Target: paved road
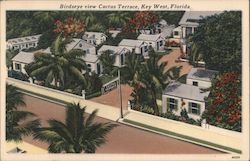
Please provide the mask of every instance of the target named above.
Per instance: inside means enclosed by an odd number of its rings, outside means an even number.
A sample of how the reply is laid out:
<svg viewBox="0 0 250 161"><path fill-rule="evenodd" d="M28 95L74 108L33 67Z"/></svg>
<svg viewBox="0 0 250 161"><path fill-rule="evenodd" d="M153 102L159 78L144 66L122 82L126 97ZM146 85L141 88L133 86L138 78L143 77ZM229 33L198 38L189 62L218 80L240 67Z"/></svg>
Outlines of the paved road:
<svg viewBox="0 0 250 161"><path fill-rule="evenodd" d="M142 154L146 153L159 154L217 154L222 152L211 149L190 143L171 138L146 131L125 125L120 124L117 128L113 129L111 133L107 137L108 142L104 145L98 148L96 153L133 153ZM29 96L25 95L24 97L26 104L26 108L21 108L27 111L30 111L38 115L42 122L42 125L45 126L47 125L46 120L52 118L60 120L64 120L65 116L65 108L62 106ZM31 138L33 137L25 137L24 140L29 143L34 144L42 148L47 149L48 145L45 143L36 141ZM95 121L106 122L109 120L98 117Z"/></svg>

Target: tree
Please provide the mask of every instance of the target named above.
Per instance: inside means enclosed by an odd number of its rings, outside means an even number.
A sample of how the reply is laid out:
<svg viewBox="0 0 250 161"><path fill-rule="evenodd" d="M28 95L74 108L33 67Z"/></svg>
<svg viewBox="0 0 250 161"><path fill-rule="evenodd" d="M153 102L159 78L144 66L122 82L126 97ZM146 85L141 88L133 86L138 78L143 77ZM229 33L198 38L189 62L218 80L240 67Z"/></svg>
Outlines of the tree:
<svg viewBox="0 0 250 161"><path fill-rule="evenodd" d="M25 103L23 99L23 95L22 93L18 91L18 88L12 85L7 84L6 87L6 140L9 141L13 141L18 142L22 141L22 137L25 136L32 134L33 130L40 126L40 122L33 113L25 111L19 111L18 112L17 107L21 107L25 106Z"/></svg>
<svg viewBox="0 0 250 161"><path fill-rule="evenodd" d="M140 55L133 53L128 53L126 54L126 58L125 62L126 66L121 68L122 78L123 81L128 83L131 87L132 83L132 81L136 79L133 78L136 76L136 72L140 69L141 61L142 63L143 59Z"/></svg>
<svg viewBox="0 0 250 161"><path fill-rule="evenodd" d="M17 50L12 50L8 49L7 51L6 49L6 64L8 68L12 67L12 58L17 55L19 51Z"/></svg>
<svg viewBox="0 0 250 161"><path fill-rule="evenodd" d="M241 98L241 74L237 72L227 72L222 74L213 80L211 90L209 96L207 100L208 104L205 111L202 116L202 118L206 120L208 124L236 131L241 131L241 124L242 120L241 115L241 103L242 105Z"/></svg>
<svg viewBox="0 0 250 161"><path fill-rule="evenodd" d="M78 104L72 103L67 105L67 107L65 123L52 119L48 121L50 127L45 127L38 129L34 135L34 139L39 139L37 140L48 142L49 144L48 151L51 153L59 153L63 152L70 153L83 153L81 152L90 153L95 153L96 149L107 141L105 137L113 128L117 126L117 124L109 123L110 122L105 123L101 123L93 122L96 116L97 110L93 111L87 118L85 114L84 115L86 107L82 107Z"/></svg>
<svg viewBox="0 0 250 161"><path fill-rule="evenodd" d="M242 41L241 37L242 35L241 11L226 11L216 15L210 16L201 20L200 25L195 33L192 38L193 43L199 47L199 53L201 53L204 60L207 68L220 71L221 72L234 71L241 72L242 62L241 57L242 59Z"/></svg>
<svg viewBox="0 0 250 161"><path fill-rule="evenodd" d="M103 67L103 74L114 75L116 72L117 71L115 67L114 66L116 56L114 52L110 50L105 50L107 51L103 51L103 52L99 57L99 59Z"/></svg>
<svg viewBox="0 0 250 161"><path fill-rule="evenodd" d="M173 67L166 71L165 69L167 65L167 62L162 62L160 65L158 62L161 57L157 55L154 51L152 47L149 48L149 53L150 57L142 66L140 72L141 82L149 92L149 93L151 96L151 106L153 106L154 112L155 115L159 115L159 108L157 104L157 93L165 88L168 83L169 80L175 78L180 74L176 72L178 72L180 67Z"/></svg>
<svg viewBox="0 0 250 161"><path fill-rule="evenodd" d="M117 12L113 12L109 14L106 16L109 22L109 26L116 27L116 28L123 27L130 18L129 12L119 11Z"/></svg>

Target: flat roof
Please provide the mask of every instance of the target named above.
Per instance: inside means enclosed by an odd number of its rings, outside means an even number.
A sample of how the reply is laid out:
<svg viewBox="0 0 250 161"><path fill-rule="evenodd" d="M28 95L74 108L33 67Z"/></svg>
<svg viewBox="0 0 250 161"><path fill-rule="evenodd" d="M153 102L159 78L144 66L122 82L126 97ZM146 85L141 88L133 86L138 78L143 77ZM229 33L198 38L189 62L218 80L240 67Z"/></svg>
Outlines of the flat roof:
<svg viewBox="0 0 250 161"><path fill-rule="evenodd" d="M218 71L206 69L200 68L192 68L190 72L189 73L188 72L187 79L193 79L207 81L211 81L211 80L218 72Z"/></svg>
<svg viewBox="0 0 250 161"><path fill-rule="evenodd" d="M198 101L202 102L206 101L203 99L208 96L210 92L209 91L205 92L202 91L199 87L191 85L179 83L180 82L173 82L175 83L170 83L163 91L163 95L168 95L183 98Z"/></svg>
<svg viewBox="0 0 250 161"><path fill-rule="evenodd" d="M98 53L100 53L107 50L110 50L117 54L121 53L122 50L129 50L124 47L118 46L104 45L98 50Z"/></svg>
<svg viewBox="0 0 250 161"><path fill-rule="evenodd" d="M144 42L145 41L139 40L127 39L123 39L119 44L119 46L125 46L136 47L140 47Z"/></svg>
<svg viewBox="0 0 250 161"><path fill-rule="evenodd" d="M41 35L42 34L37 34L39 35L34 35L30 36L22 37L10 39L7 40L7 43L9 43L13 45L25 43L30 43L31 42L38 41Z"/></svg>
<svg viewBox="0 0 250 161"><path fill-rule="evenodd" d="M139 40L153 41L157 41L161 36L161 34L141 34L136 38Z"/></svg>
<svg viewBox="0 0 250 161"><path fill-rule="evenodd" d="M26 52L22 51L18 53L15 57L12 58L12 61L20 62L23 63L28 64L33 62L34 60L34 55L37 51L38 52L42 50L38 50L36 51L30 52Z"/></svg>

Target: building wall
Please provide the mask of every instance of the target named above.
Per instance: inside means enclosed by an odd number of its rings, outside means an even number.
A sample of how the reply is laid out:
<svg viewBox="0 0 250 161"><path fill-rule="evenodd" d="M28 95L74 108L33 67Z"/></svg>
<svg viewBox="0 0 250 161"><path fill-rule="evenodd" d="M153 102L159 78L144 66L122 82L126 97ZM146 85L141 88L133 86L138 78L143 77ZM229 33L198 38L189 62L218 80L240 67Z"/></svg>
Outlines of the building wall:
<svg viewBox="0 0 250 161"><path fill-rule="evenodd" d="M176 115L180 116L181 110L185 108L188 113L188 110L188 106L189 102L191 102L195 103L200 104L200 115L196 115L196 114L189 113L188 114L189 118L191 118L196 119L194 120L200 119L200 118L202 114L205 110L205 102L201 102L193 100L191 100L183 98L183 99L179 97L172 96L166 95L162 95L162 112L165 113L167 112L167 98L171 98L179 100L178 101L177 110L173 110L173 113ZM182 106L182 102L186 103Z"/></svg>
<svg viewBox="0 0 250 161"><path fill-rule="evenodd" d="M26 66L26 64L14 61L12 62L13 66L13 70L16 71L23 72L21 73L27 74L24 67ZM20 64L21 66L20 70L16 69L16 65L14 64Z"/></svg>
<svg viewBox="0 0 250 161"><path fill-rule="evenodd" d="M106 36L102 36L100 37L96 37L96 45L99 45L106 41Z"/></svg>
<svg viewBox="0 0 250 161"><path fill-rule="evenodd" d="M193 85L194 80L196 82L198 82L198 87L208 88L211 87L211 82L194 79L191 79L187 78L186 84Z"/></svg>
<svg viewBox="0 0 250 161"><path fill-rule="evenodd" d="M160 39L156 41L144 41L149 44L149 47L151 45L155 51L163 51L164 49L165 41L162 39ZM161 43L159 42L162 41L162 46L159 46L159 50L157 50L157 42Z"/></svg>

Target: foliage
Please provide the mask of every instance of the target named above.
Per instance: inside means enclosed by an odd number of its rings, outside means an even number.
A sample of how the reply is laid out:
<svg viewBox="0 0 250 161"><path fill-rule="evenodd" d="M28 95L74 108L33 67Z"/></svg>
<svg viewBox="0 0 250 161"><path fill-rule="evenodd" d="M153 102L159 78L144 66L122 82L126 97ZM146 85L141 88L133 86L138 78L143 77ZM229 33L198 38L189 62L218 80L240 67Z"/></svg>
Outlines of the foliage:
<svg viewBox="0 0 250 161"><path fill-rule="evenodd" d="M228 72L222 74L213 81L209 97L208 98L208 104L206 109L201 118L206 119L207 123L213 125L224 128L236 131L241 131L241 124L242 120L241 115L241 104L242 106L241 99L241 76L239 73L235 72Z"/></svg>
<svg viewBox="0 0 250 161"><path fill-rule="evenodd" d="M55 23L56 27L53 31L56 33L61 33L65 36L63 37L72 36L76 36L77 33L80 33L84 31L84 26L83 22L82 22L71 17L63 21L57 20Z"/></svg>
<svg viewBox="0 0 250 161"><path fill-rule="evenodd" d="M203 59L205 62L207 68L215 70L222 72L229 71L234 71L241 72L242 62L241 57L242 59L242 25L241 20L242 16L240 11L227 11L220 14L208 17L201 20L200 25L195 33L192 38L193 43L196 45L198 52L202 54Z"/></svg>
<svg viewBox="0 0 250 161"><path fill-rule="evenodd" d="M6 87L6 140L9 141L13 141L18 142L22 141L22 137L31 134L34 130L36 128L40 125L40 123L33 113L24 111L18 111L17 108L20 107L24 107L25 105L24 99L22 93L18 91L18 88L12 85L7 84Z"/></svg>
<svg viewBox="0 0 250 161"><path fill-rule="evenodd" d="M8 70L8 77L13 78L24 81L29 81L29 77L25 74L21 72L12 70Z"/></svg>
<svg viewBox="0 0 250 161"><path fill-rule="evenodd" d="M103 74L111 75L112 76L116 75L117 71L117 69L114 65L116 56L115 53L112 52L114 51L108 50L104 51L103 52L99 57L99 59L102 65L103 69Z"/></svg>
<svg viewBox="0 0 250 161"><path fill-rule="evenodd" d="M185 108L183 109L182 109L180 113L181 117L187 120L189 117L187 112Z"/></svg>
<svg viewBox="0 0 250 161"><path fill-rule="evenodd" d="M56 33L51 30L47 30L49 31L46 31L41 35L39 39L37 48L40 49L45 49L51 46L51 45L56 38L57 37L57 33Z"/></svg>
<svg viewBox="0 0 250 161"><path fill-rule="evenodd" d="M72 40L68 38L67 39L63 38L59 35L53 44L51 48L51 54L42 52L35 53L34 59L34 63L33 63L25 68L29 76L39 78L45 78L45 85L48 85L55 81L55 86L59 86L58 83L63 87L65 83L70 82L68 79L79 81L80 80L81 82L86 84L86 81L84 76L82 75L81 70L85 69L86 67L85 62L81 58L85 53L82 51L78 49L74 49L69 51L66 51L66 44L67 44Z"/></svg>
<svg viewBox="0 0 250 161"><path fill-rule="evenodd" d="M85 113L86 107L81 107L79 103L72 103L67 105L66 118L64 123L54 119L51 119L48 121L49 127L44 127L37 129L36 133L34 133L34 139L36 139L49 143L48 151L51 153L59 153L63 152L70 153L83 153L81 152L90 153L95 153L96 149L100 146L106 142L106 136L113 128L117 126L117 124L109 123L110 122L103 123L99 123L94 121L97 113L97 110L94 111L87 117Z"/></svg>
<svg viewBox="0 0 250 161"><path fill-rule="evenodd" d="M117 27L115 28L119 27L120 28L124 26L129 19L130 21L130 16L129 12L119 11L115 12L113 12L109 14L106 16L109 22L109 26L112 27Z"/></svg>
<svg viewBox="0 0 250 161"><path fill-rule="evenodd" d="M139 12L135 12L134 16L131 18L123 28L123 31L128 32L133 32L131 33L137 32L138 34L140 30L149 29L149 28L152 29L156 26L154 26L159 19L159 17L155 12L147 11L137 11Z"/></svg>
<svg viewBox="0 0 250 161"><path fill-rule="evenodd" d="M12 58L16 56L17 55L19 51L17 50L6 50L6 64L8 68L12 66Z"/></svg>

